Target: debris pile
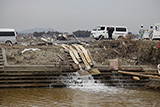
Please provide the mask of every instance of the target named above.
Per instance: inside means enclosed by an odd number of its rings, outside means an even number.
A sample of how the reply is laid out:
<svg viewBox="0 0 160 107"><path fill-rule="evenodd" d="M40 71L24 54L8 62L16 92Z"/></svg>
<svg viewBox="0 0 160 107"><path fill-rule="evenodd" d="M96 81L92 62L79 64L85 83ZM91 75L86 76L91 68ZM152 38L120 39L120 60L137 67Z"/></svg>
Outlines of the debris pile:
<svg viewBox="0 0 160 107"><path fill-rule="evenodd" d="M121 40L114 40L110 41L104 40L97 42L98 41L92 42L91 42L87 45L85 47L90 53L94 61L98 64L102 64L104 65L109 64L109 59L114 59L118 58L119 60L119 64L126 65L147 65L156 66L156 68L159 63L160 65L160 43L157 41L136 40L123 39L119 39ZM64 63L62 64L68 63L67 55L64 49L61 47L57 45L47 46L27 46L17 45L12 47L4 46L0 46L5 48L8 63L12 65L14 64L18 64L23 65L23 64L32 65L32 64L37 65L48 65L59 64ZM30 50L23 53L21 52L25 50L26 49L32 49L30 48L37 49L39 50L37 51Z"/></svg>
<svg viewBox="0 0 160 107"><path fill-rule="evenodd" d="M5 48L6 52L6 55L8 64L13 65L52 65L64 63L59 57L60 55L65 61L65 57L66 57L64 53L64 50L59 48L58 46L51 47L43 46L35 47L31 47L18 46L14 47L7 47ZM67 61L66 59L65 63Z"/></svg>
<svg viewBox="0 0 160 107"><path fill-rule="evenodd" d="M146 65L153 65L158 66L156 65L160 63L160 48L158 48L159 44L159 42L155 41L148 41L134 40L120 39L122 40L105 41L101 41L97 43L94 42L90 43L90 46L88 48L90 51L93 57L95 62L102 64L108 64L108 59L113 59L118 58L120 63L120 64L127 65L139 65L137 64Z"/></svg>

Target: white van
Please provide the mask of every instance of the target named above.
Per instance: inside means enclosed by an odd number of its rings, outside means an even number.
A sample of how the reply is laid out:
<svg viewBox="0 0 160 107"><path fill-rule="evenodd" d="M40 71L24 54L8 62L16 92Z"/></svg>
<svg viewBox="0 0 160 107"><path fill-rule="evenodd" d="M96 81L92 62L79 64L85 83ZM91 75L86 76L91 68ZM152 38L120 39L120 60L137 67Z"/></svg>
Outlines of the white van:
<svg viewBox="0 0 160 107"><path fill-rule="evenodd" d="M153 33L152 40L159 39L160 39L160 23L156 23L155 26L155 30L154 28Z"/></svg>
<svg viewBox="0 0 160 107"><path fill-rule="evenodd" d="M11 45L15 43L16 45L17 41L17 34L15 30L13 29L8 29L0 28L0 43L4 43L10 46L13 46Z"/></svg>
<svg viewBox="0 0 160 107"><path fill-rule="evenodd" d="M92 30L91 33L90 37L93 37L98 40L98 39L103 38L109 38L107 29L110 27L113 27L114 29L112 36L113 39L121 38L122 37L126 37L127 33L128 35L128 30L126 26L113 26L99 25L101 26L97 26L94 30L93 28L93 32Z"/></svg>

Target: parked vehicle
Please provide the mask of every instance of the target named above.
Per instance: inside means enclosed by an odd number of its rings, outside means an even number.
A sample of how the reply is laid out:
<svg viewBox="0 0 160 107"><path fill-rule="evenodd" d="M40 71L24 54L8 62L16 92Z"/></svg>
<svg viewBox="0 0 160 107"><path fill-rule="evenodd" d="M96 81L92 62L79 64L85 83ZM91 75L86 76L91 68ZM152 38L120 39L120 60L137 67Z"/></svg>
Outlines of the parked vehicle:
<svg viewBox="0 0 160 107"><path fill-rule="evenodd" d="M123 37L127 37L126 36L128 33L128 28L125 26L113 26L99 25L101 26L97 26L94 30L93 28L93 32L92 30L91 33L90 37L93 37L98 40L98 39L105 38L109 38L107 29L110 27L113 27L114 31L113 30L112 38L115 39Z"/></svg>
<svg viewBox="0 0 160 107"><path fill-rule="evenodd" d="M4 29L0 28L0 43L4 43L10 46L12 46L12 44L16 44L17 42L17 34L15 30L13 29L6 29L2 28Z"/></svg>
<svg viewBox="0 0 160 107"><path fill-rule="evenodd" d="M160 23L156 23L155 26L155 30L154 28L153 33L152 40L159 39L160 39Z"/></svg>
<svg viewBox="0 0 160 107"><path fill-rule="evenodd" d="M150 38L152 34L153 36L153 29L152 31L150 30L145 30L144 34L143 35L143 39L147 39L145 40L149 39L147 40L152 39Z"/></svg>
<svg viewBox="0 0 160 107"><path fill-rule="evenodd" d="M156 23L154 27L152 28L154 29L150 29L146 30L145 31L143 35L143 39L148 39L153 40L160 39L160 23Z"/></svg>

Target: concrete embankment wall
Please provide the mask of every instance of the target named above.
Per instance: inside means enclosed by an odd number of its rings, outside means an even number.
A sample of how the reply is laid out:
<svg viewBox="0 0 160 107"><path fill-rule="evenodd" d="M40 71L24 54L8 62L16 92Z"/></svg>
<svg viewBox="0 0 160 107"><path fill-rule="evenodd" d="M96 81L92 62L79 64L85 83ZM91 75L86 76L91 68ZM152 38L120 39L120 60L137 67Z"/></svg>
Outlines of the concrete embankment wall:
<svg viewBox="0 0 160 107"><path fill-rule="evenodd" d="M59 77L62 76L68 76L68 74L72 74L74 72L65 72L47 71L5 71L1 71L0 74L0 88L15 87L50 87L48 86L56 87L58 86L61 87L66 85L60 82L62 81L59 81ZM147 82L151 81L147 78L142 77L140 81L133 80L133 76L126 75L122 74L119 74L115 72L102 72L100 73L102 74L93 76L95 80L100 80L101 83L103 83L108 86L118 86L122 87L139 86L144 86Z"/></svg>
<svg viewBox="0 0 160 107"><path fill-rule="evenodd" d="M34 66L35 65L22 66L6 65L8 66L4 66L4 70L1 70L0 73L0 88L5 88L28 87L62 87L66 85L60 81L60 77L66 77L75 72L77 71L75 70L74 70L68 66L64 67L65 66L61 67L57 66L58 67L52 66L42 66L38 65ZM121 74L116 71L113 71L109 70L109 66L105 65L106 66L98 66L96 67L100 70L101 74L93 76L95 80L98 80L108 86L130 87L135 86L143 86L150 82L150 79L146 77L140 77L140 80L134 80L132 75ZM123 69L126 69L130 68L130 72L132 69L131 67L127 67L125 68L123 65ZM137 69L143 69L141 67L137 67ZM142 70L140 71L143 72Z"/></svg>

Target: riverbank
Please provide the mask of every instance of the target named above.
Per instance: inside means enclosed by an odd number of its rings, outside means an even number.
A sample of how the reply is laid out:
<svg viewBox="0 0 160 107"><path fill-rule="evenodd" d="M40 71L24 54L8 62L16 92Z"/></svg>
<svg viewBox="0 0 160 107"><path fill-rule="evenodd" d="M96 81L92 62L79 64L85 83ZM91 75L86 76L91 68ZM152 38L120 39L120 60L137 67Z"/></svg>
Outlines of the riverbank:
<svg viewBox="0 0 160 107"><path fill-rule="evenodd" d="M123 40L117 40L109 41L105 40L97 42L91 42L86 45L85 46L86 50L87 48L91 54L91 56L96 63L99 64L105 65L109 63L108 60L110 59L114 59L118 58L119 59L119 63L125 65L146 65L157 68L156 67L160 62L160 55L159 57L160 51L160 45L158 41L148 41L142 40L144 41L138 40L129 40L125 39ZM64 63L68 63L67 55L65 49L58 45L46 46L28 46L16 45L12 47L4 46L0 46L6 49L6 55L8 63L8 64L13 65L52 65L57 64ZM60 55L63 60L63 63L61 60L59 57ZM31 50L34 49L36 50Z"/></svg>
<svg viewBox="0 0 160 107"><path fill-rule="evenodd" d="M129 72L133 72L134 71L140 73L153 75L157 76L157 66L160 62L159 53L159 41L132 40L123 39L119 40L115 40L109 41L105 40L101 41L90 42L84 45L85 48L89 53L94 64L94 67L98 69L101 73L94 76L94 78L109 86L143 86L152 80L148 77L142 77L144 76L135 77L134 75L130 75L122 74L110 68L110 60L117 59L119 68L119 70L125 70ZM79 69L78 66L75 66L74 61L69 58L67 50L59 45L55 44L53 45L45 46L31 45L29 46L15 45L11 47L7 46L1 46L5 52L5 61L4 68L1 72L1 78L3 77L0 82L6 84L5 86L8 87L11 85L18 87L32 87L37 86L41 87L41 86L45 87L51 85L55 86L59 86L59 81L59 77L63 76L67 77L68 73L74 72ZM63 86L66 84L60 84ZM139 73L135 75L140 75ZM55 78L53 81L53 77Z"/></svg>

